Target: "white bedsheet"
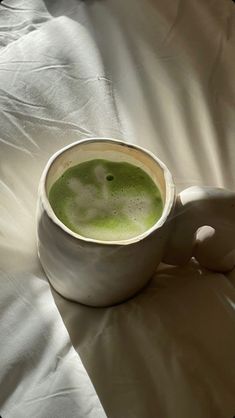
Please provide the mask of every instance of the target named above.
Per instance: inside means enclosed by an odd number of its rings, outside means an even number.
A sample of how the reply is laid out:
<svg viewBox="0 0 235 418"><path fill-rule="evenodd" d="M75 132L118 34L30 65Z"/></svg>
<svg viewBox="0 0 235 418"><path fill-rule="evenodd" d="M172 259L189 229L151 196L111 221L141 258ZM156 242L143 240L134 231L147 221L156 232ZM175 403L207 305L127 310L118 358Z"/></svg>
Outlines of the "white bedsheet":
<svg viewBox="0 0 235 418"><path fill-rule="evenodd" d="M235 414L235 271L226 276L203 270L193 262L184 268L161 266L150 284L137 296L125 304L106 309L94 309L66 301L51 289L37 259L35 240L35 210L38 180L46 161L54 151L76 140L93 136L109 136L145 146L161 158L172 171L178 190L194 184L218 186L235 189L234 49L234 6L231 0L88 0L3 0L0 5L0 303L0 415L4 418L94 418L232 418Z"/></svg>

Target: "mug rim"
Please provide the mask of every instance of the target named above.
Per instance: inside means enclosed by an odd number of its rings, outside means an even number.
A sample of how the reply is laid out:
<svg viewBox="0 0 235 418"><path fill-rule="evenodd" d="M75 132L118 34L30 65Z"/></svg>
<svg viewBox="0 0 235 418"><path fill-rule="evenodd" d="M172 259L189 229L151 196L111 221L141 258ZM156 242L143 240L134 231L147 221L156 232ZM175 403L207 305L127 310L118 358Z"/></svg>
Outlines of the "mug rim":
<svg viewBox="0 0 235 418"><path fill-rule="evenodd" d="M94 137L76 141L60 149L50 157L42 173L39 184L39 198L41 198L43 207L51 221L73 238L90 243L101 245L110 245L115 246L130 245L141 241L149 236L163 225L169 216L175 201L176 192L172 174L166 165L150 151L138 145L109 137ZM168 203L164 203L164 208L161 216L153 226L145 231L143 233L131 238L123 240L109 241L101 240L85 237L69 229L55 214L48 199L46 189L46 181L50 169L55 160L63 153L67 150L83 143L91 143L93 142L110 142L131 148L134 148L148 155L162 168L164 175L164 179L166 187L166 202L168 197Z"/></svg>

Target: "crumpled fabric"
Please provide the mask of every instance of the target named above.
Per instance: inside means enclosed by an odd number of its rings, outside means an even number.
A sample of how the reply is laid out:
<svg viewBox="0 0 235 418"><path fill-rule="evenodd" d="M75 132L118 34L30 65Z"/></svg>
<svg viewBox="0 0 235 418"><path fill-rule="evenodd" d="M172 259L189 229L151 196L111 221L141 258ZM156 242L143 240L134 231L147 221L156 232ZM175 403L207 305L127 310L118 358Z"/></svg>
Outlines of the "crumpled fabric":
<svg viewBox="0 0 235 418"><path fill-rule="evenodd" d="M166 163L173 175L178 191L192 185L218 186L234 190L235 181L234 56L234 6L230 0L179 0L175 2L168 0L57 0L3 0L0 4L0 291L0 414L4 418L86 417L139 418L232 418L235 414L235 277L234 270L226 276L203 269L194 261L182 268L161 265L148 286L134 298L124 304L104 309L89 308L63 299L51 289L37 258L35 231L35 214L38 182L46 161L54 152L73 141L95 136L111 137L136 143L152 151Z"/></svg>

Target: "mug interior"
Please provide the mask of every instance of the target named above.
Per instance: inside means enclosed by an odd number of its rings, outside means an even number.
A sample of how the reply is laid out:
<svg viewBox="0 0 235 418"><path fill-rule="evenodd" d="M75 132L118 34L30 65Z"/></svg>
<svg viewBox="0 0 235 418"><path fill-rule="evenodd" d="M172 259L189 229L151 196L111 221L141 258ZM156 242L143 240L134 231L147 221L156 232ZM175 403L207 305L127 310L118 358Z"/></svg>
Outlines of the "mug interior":
<svg viewBox="0 0 235 418"><path fill-rule="evenodd" d="M52 186L68 168L83 162L95 159L104 159L115 162L125 162L130 163L144 170L152 179L160 190L161 196L163 203L163 210L161 218L156 223L156 224L140 236L128 239L124 241L135 241L155 229L163 223L169 213L174 201L174 184L170 173L166 166L156 157L149 152L137 146L119 141L108 139L88 139L71 145L58 152L49 164L45 180L45 189L46 197L48 202L49 193ZM87 241L98 241L81 236L71 231L71 234ZM107 243L111 243L109 240ZM66 227L67 233L68 228Z"/></svg>

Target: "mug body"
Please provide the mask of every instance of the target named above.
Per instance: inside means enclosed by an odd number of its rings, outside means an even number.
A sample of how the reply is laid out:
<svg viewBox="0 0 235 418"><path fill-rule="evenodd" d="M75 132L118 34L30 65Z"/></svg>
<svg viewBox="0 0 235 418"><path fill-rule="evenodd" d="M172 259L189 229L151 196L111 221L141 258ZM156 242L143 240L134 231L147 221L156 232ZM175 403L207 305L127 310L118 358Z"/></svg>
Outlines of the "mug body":
<svg viewBox="0 0 235 418"><path fill-rule="evenodd" d="M92 138L74 143L64 148L51 157L40 179L37 212L37 234L38 252L41 263L51 284L56 291L66 298L91 306L107 306L122 302L137 293L149 280L163 257L165 247L170 231L170 225L168 221L174 208L175 200L175 188L171 174L165 165L151 153L138 146L108 138ZM149 229L137 237L121 241L104 241L83 237L67 228L56 216L48 200L49 191L56 180L69 168L77 164L94 159L100 159L127 162L139 167L147 172L160 190L163 203L163 212L161 218Z"/></svg>

